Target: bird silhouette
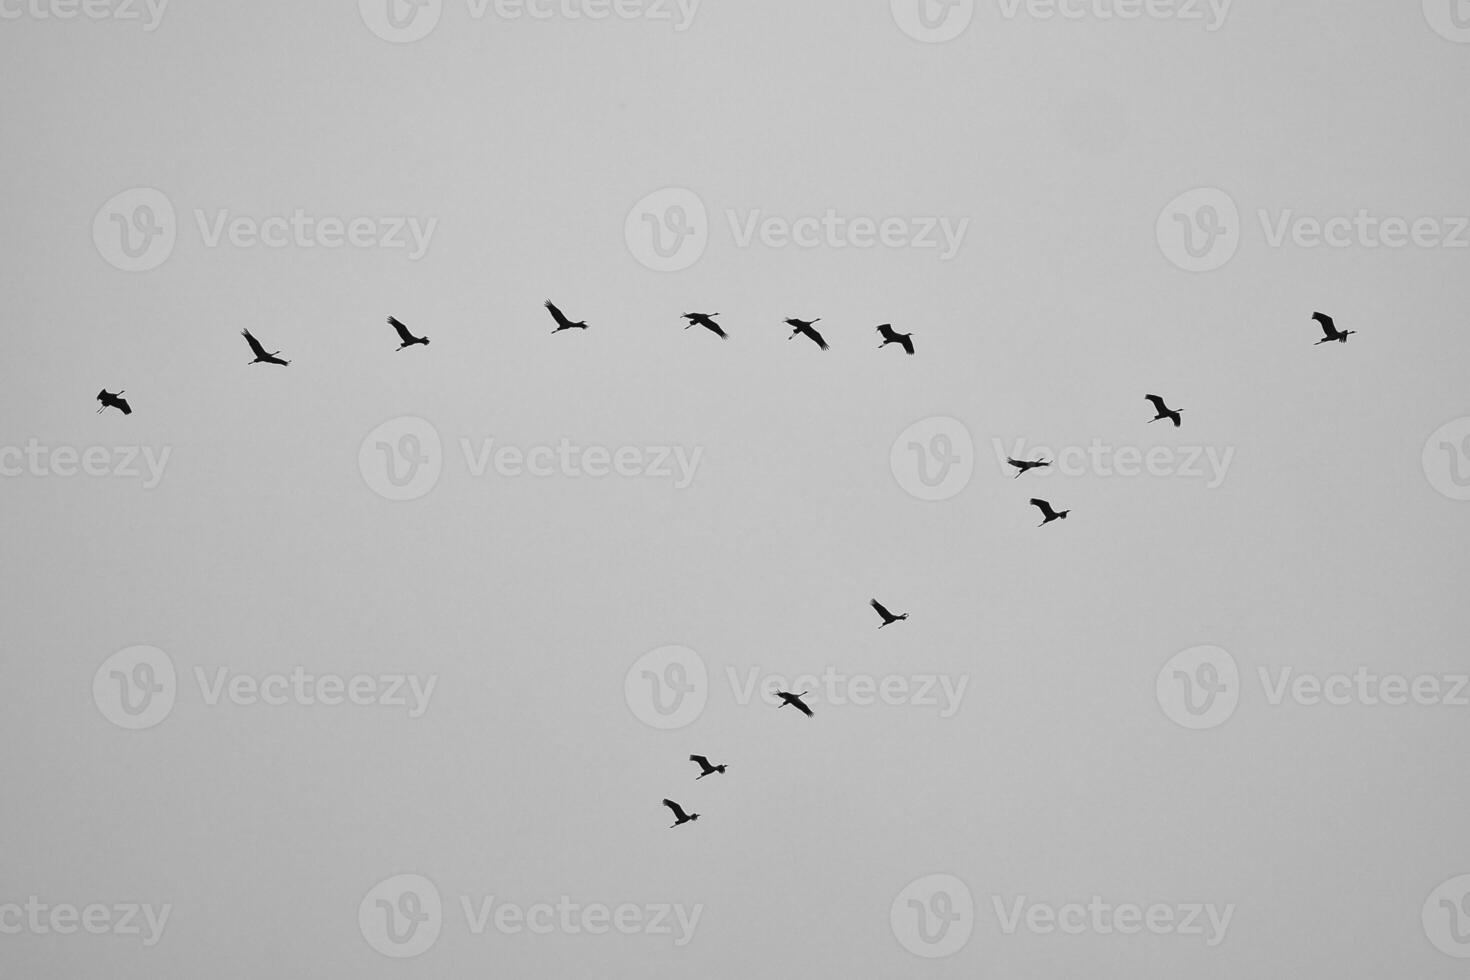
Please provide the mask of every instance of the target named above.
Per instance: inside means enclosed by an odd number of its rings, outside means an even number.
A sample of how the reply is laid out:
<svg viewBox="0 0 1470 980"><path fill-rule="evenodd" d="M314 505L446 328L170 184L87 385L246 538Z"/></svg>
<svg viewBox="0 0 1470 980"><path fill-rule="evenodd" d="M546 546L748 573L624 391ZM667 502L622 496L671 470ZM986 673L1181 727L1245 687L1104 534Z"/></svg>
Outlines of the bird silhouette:
<svg viewBox="0 0 1470 980"><path fill-rule="evenodd" d="M891 624L908 619L908 613L896 615L893 614L876 599L871 599L870 603L874 610L879 614L883 621L878 628L880 629Z"/></svg>
<svg viewBox="0 0 1470 980"><path fill-rule="evenodd" d="M691 814L687 814L679 804L669 799L663 799L662 803L671 810L676 820L675 824L671 825L671 829L675 828L686 823L696 821L700 815L696 813Z"/></svg>
<svg viewBox="0 0 1470 980"><path fill-rule="evenodd" d="M1058 520L1065 520L1068 516L1071 510L1058 512L1054 510L1051 504L1044 500L1037 498L1033 498L1029 503L1039 509L1043 515L1044 519L1040 526L1044 526Z"/></svg>
<svg viewBox="0 0 1470 980"><path fill-rule="evenodd" d="M910 355L914 355L915 350L911 334L901 334L896 332L890 324L882 324L875 329L884 339L880 345L880 349L890 344L898 344Z"/></svg>
<svg viewBox="0 0 1470 980"><path fill-rule="evenodd" d="M1036 469L1049 467L1053 464L1049 461L1025 461L1012 458L1008 458L1008 464L1017 469L1016 478L1020 477L1031 470Z"/></svg>
<svg viewBox="0 0 1470 980"><path fill-rule="evenodd" d="M777 692L777 696L783 703L777 707L783 707L789 705L796 707L800 712L809 717L813 716L812 710L800 699L810 692L803 692L799 695L786 692Z"/></svg>
<svg viewBox="0 0 1470 980"><path fill-rule="evenodd" d="M104 388L96 397L101 404L97 414L101 414L107 407L115 408L125 415L130 415L132 410L128 402L121 397L125 392L121 390L115 394L110 393Z"/></svg>
<svg viewBox="0 0 1470 980"><path fill-rule="evenodd" d="M558 325L553 334L567 330L578 329L586 330L589 326L584 322L571 322L554 303L548 300L544 305Z"/></svg>
<svg viewBox="0 0 1470 980"><path fill-rule="evenodd" d="M1182 427L1182 410L1170 410L1162 397L1155 395L1147 395L1145 399L1153 404L1157 413L1156 417L1149 423L1167 419L1172 421L1175 428Z"/></svg>
<svg viewBox="0 0 1470 980"><path fill-rule="evenodd" d="M279 358L280 350L268 354L257 339L246 329L242 333L255 356L251 363L266 363L284 366L289 365L289 361Z"/></svg>
<svg viewBox="0 0 1470 980"><path fill-rule="evenodd" d="M722 314L711 314L689 313L682 316L689 321L685 329L698 325L707 329L722 339L728 339L728 336L713 318Z"/></svg>
<svg viewBox="0 0 1470 980"><path fill-rule="evenodd" d="M696 777L696 781L712 774L718 773L722 774L726 772L727 765L723 764L719 765L711 765L707 757L700 755L691 755L689 760L698 764L702 770L700 776Z"/></svg>
<svg viewBox="0 0 1470 980"><path fill-rule="evenodd" d="M820 333L813 329L813 325L822 320L818 319L809 322L796 319L786 319L786 323L795 329L788 340L793 339L799 335L804 335L811 339L822 351L828 350L829 346Z"/></svg>
<svg viewBox="0 0 1470 980"><path fill-rule="evenodd" d="M1318 312L1313 314L1312 318L1318 322L1324 332L1325 338L1317 342L1317 346L1335 341L1346 345L1348 337L1358 332L1356 331L1340 331L1336 326L1332 316Z"/></svg>
<svg viewBox="0 0 1470 980"><path fill-rule="evenodd" d="M415 345L428 345L431 341L426 337L415 337L404 324L392 316L388 316L387 321L395 330L400 338L401 344L396 350L400 351Z"/></svg>

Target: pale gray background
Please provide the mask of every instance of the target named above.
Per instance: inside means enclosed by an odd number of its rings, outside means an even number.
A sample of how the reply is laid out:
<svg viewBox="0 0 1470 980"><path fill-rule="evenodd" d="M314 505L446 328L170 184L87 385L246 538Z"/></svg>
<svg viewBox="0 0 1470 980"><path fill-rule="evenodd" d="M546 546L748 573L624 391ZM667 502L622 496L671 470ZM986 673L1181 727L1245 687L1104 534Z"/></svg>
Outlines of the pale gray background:
<svg viewBox="0 0 1470 980"><path fill-rule="evenodd" d="M352 3L177 3L154 34L114 23L0 22L5 233L0 258L7 331L0 442L173 445L165 483L17 478L3 481L0 901L148 901L176 906L157 949L114 938L0 936L7 977L253 977L1461 976L1465 968L1427 943L1418 908L1438 882L1468 870L1463 709L1269 708L1255 696L1219 731L1184 733L1154 703L1154 674L1179 649L1216 642L1254 666L1444 673L1464 669L1465 505L1436 494L1418 464L1426 435L1469 410L1466 252L1267 249L1253 210L1441 215L1470 213L1463 104L1470 50L1433 34L1415 3L1239 2L1218 34L1193 24L1006 21L987 3L965 36L941 46L911 41L879 1L709 0L687 34L651 22L472 22L455 2L429 39L395 47L370 34ZM363 485L355 454L370 428L404 413L431 418L448 438L704 445L700 479L682 494L657 481L468 480L456 458L428 499L390 505ZM697 648L713 668L971 674L970 693L955 719L912 707L827 710L810 722L715 689L702 720L678 734L645 728L623 703L622 674L642 652L669 642ZM978 898L1238 903L1228 941L1000 935L983 912L972 943L949 961L916 960L891 935L888 904L909 880L932 871L960 875ZM357 933L357 901L382 877L426 873L446 897L705 903L697 939L467 936L455 909L437 947L414 961L384 960ZM1043 485L1075 518L1045 532L990 455L991 436L1051 444L1186 442L1238 447L1225 488L1183 480L1055 479ZM316 671L440 673L431 711L204 708L186 675L196 665L262 673L299 664ZM431 254L204 249L192 225L191 209L440 216ZM972 217L963 254L735 249L722 209ZM1223 271L1191 276L1161 256L1153 222L1168 199L1200 184L1226 188L1247 212L1247 242ZM91 676L105 656L139 642L165 648L187 677L173 717L142 734L115 729L91 703ZM683 274L647 272L622 242L627 209L668 184L697 190L719 225L707 255ZM104 264L90 241L93 212L114 193L141 184L167 192L186 227L162 268L132 276ZM888 472L891 440L917 418L959 416L980 443L975 482L952 502L915 502ZM1183 434L1144 428L1150 389L1191 410ZM1363 331L1346 348L1313 349L1315 308ZM831 353L784 340L786 315L824 317ZM244 325L296 362L288 370L245 366ZM722 310L731 342L680 331L679 312ZM873 350L881 321L916 331L921 358ZM553 339L539 303L550 295L594 330ZM100 386L127 388L137 414L94 416L90 398ZM393 354L388 312L434 338L431 348ZM914 617L879 635L865 601L874 593ZM701 823L670 833L661 796L698 804ZM723 781L693 783L690 750L733 763Z"/></svg>

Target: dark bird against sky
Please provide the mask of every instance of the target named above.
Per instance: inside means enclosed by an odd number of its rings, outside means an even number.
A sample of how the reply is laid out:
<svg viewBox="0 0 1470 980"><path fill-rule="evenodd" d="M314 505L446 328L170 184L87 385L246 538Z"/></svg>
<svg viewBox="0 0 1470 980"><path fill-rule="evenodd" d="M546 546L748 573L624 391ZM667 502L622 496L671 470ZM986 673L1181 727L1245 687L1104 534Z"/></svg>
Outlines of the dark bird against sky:
<svg viewBox="0 0 1470 980"><path fill-rule="evenodd" d="M401 341L400 346L396 349L400 351L414 345L428 345L431 341L426 337L415 337L404 324L392 316L388 316L387 321L396 331Z"/></svg>
<svg viewBox="0 0 1470 980"><path fill-rule="evenodd" d="M896 332L890 324L884 324L877 327L877 331L884 339L880 345L880 349L890 344L898 344L910 355L914 355L915 350L911 334L901 334Z"/></svg>
<svg viewBox="0 0 1470 980"><path fill-rule="evenodd" d="M676 820L675 824L671 825L671 829L690 822L696 821L701 816L697 813L687 814L679 804L669 799L664 799L662 802L664 806L668 807L673 814Z"/></svg>
<svg viewBox="0 0 1470 980"><path fill-rule="evenodd" d="M777 697L781 699L782 703L778 708L790 705L795 707L802 713L809 717L813 717L813 711L800 699L809 693L805 691L800 694L793 694L786 692L777 692Z"/></svg>
<svg viewBox="0 0 1470 980"><path fill-rule="evenodd" d="M96 414L101 414L107 407L115 408L125 415L129 415L133 412L128 402L120 396L125 392L109 393L104 389L96 396L101 405Z"/></svg>
<svg viewBox="0 0 1470 980"><path fill-rule="evenodd" d="M241 332L255 356L251 363L266 363L284 366L288 365L289 361L279 358L280 351L267 353L257 339L246 329Z"/></svg>
<svg viewBox="0 0 1470 980"><path fill-rule="evenodd" d="M587 323L583 321L574 322L569 320L552 301L547 300L544 305L558 325L553 334L572 329L588 329Z"/></svg>
<svg viewBox="0 0 1470 980"><path fill-rule="evenodd" d="M1325 335L1324 339L1317 342L1318 345L1334 342L1345 344L1348 337L1358 332L1356 331L1342 331L1337 328L1332 317L1322 313L1318 312L1313 314L1313 319L1319 323Z"/></svg>
<svg viewBox="0 0 1470 980"><path fill-rule="evenodd" d="M799 335L807 336L823 351L829 350L829 346L822 336L813 328L815 323L821 322L821 318L811 321L804 321L797 319L786 319L786 323L795 329L788 340L793 339Z"/></svg>
<svg viewBox="0 0 1470 980"><path fill-rule="evenodd" d="M702 772L695 780L701 779L712 774L718 773L722 774L726 772L727 767L725 764L717 765L712 765L707 757L700 755L691 755L689 760L698 764L701 768Z"/></svg>
<svg viewBox="0 0 1470 980"><path fill-rule="evenodd" d="M1146 400L1153 404L1157 414L1155 418L1150 420L1150 423L1167 419L1172 421L1175 428L1182 427L1182 410L1170 410L1162 397L1155 395L1147 395Z"/></svg>
<svg viewBox="0 0 1470 980"><path fill-rule="evenodd" d="M1016 478L1017 478L1034 469L1050 467L1053 464L1049 461L1025 461L1012 458L1008 458L1008 464L1017 469Z"/></svg>
<svg viewBox="0 0 1470 980"><path fill-rule="evenodd" d="M896 615L892 613L881 603L877 599L873 599L869 601L873 608L879 615L883 621L878 628L880 629L888 625L908 619L908 613Z"/></svg>
<svg viewBox="0 0 1470 980"><path fill-rule="evenodd" d="M1070 513L1070 510L1058 512L1054 510L1051 504L1043 499L1034 498L1029 502L1041 511L1044 518L1042 524L1037 526L1044 526L1058 520L1065 520Z"/></svg>

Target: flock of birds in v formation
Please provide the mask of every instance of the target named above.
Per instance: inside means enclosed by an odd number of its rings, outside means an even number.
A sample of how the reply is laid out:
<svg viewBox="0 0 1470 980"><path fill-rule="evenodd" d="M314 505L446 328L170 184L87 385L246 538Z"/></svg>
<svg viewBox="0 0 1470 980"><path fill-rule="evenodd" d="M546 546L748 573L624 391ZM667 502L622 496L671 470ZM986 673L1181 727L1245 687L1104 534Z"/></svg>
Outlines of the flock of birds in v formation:
<svg viewBox="0 0 1470 980"><path fill-rule="evenodd" d="M793 318L784 321L794 329L789 339L804 336L824 352L830 348L825 339L814 327L821 319L807 321ZM1317 344L1344 343L1357 331L1341 331L1330 316L1319 312L1312 314L1325 335ZM895 343L911 356L915 354L913 335L899 333L888 323L875 328L882 340L880 349ZM248 329L241 332L255 357L251 362L287 366L290 362L279 357L281 351L268 352ZM1160 395L1148 394L1144 399L1153 405L1157 416L1149 422L1168 420L1178 429L1182 426L1182 409L1171 409ZM698 325L724 340L729 336L714 319L722 314L688 313L681 317L688 322L685 330ZM391 316L386 319L400 338L399 351L418 345L427 346L430 342L428 336L415 336L404 323ZM550 300L544 304L556 324L553 334L589 327L585 321L572 321ZM133 410L121 391L113 394L104 389L96 396L102 407L97 412L113 408L129 416ZM1046 499L1034 498L1029 501L1043 516L1041 527L1069 517L1070 510L1057 511ZM792 706L807 717L813 717L813 710L801 699L811 692L794 693L782 691L775 693L782 703L778 707ZM700 814L687 812L675 801L666 798L661 803L670 810L675 820L672 828L696 821ZM713 765L705 755L691 755L689 759L702 769L696 780L726 772L727 764ZM1052 461L1008 459L1018 478L1033 470L1052 466ZM880 629L908 618L908 613L894 615L876 598L870 604L881 619Z"/></svg>

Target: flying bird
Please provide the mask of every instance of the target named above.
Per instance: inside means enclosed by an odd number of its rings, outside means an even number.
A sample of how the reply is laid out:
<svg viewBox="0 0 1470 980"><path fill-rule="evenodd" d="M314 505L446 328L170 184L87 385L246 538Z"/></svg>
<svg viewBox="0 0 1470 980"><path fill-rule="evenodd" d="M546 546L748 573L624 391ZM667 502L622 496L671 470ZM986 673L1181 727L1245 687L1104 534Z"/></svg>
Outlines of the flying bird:
<svg viewBox="0 0 1470 980"><path fill-rule="evenodd" d="M1013 458L1008 458L1008 464L1017 469L1016 478L1018 478L1031 470L1049 467L1052 465L1051 461L1029 461L1017 460Z"/></svg>
<svg viewBox="0 0 1470 980"><path fill-rule="evenodd" d="M1317 346L1332 342L1347 343L1347 338L1358 331L1340 331L1336 326L1332 317L1322 313L1318 312L1313 314L1313 319L1317 321L1325 334L1324 340L1318 341Z"/></svg>
<svg viewBox="0 0 1470 980"><path fill-rule="evenodd" d="M280 350L268 354L257 339L246 329L242 333L255 356L251 364L258 363L266 363L284 366L289 365L289 361L279 358Z"/></svg>
<svg viewBox="0 0 1470 980"><path fill-rule="evenodd" d="M777 696L783 703L777 707L783 707L789 705L796 707L802 713L809 717L813 717L813 711L800 699L810 692L803 692L799 695L786 692L777 692Z"/></svg>
<svg viewBox="0 0 1470 980"><path fill-rule="evenodd" d="M1029 503L1039 509L1043 515L1044 519L1040 526L1044 526L1058 520L1065 520L1068 516L1071 510L1058 512L1054 510L1051 504L1044 500L1037 498L1033 498Z"/></svg>
<svg viewBox="0 0 1470 980"><path fill-rule="evenodd" d="M671 829L690 822L696 821L700 815L696 813L692 814L687 814L679 804L669 799L663 799L662 804L671 810L676 820L675 824L671 825Z"/></svg>
<svg viewBox="0 0 1470 980"><path fill-rule="evenodd" d="M115 408L125 415L129 415L133 412L128 402L121 397L124 393L121 389L117 394L109 393L104 387L96 397L101 404L97 414L101 414L107 407Z"/></svg>
<svg viewBox="0 0 1470 980"><path fill-rule="evenodd" d="M588 325L584 322L571 322L554 303L548 300L544 305L558 325L553 334L572 329L588 330Z"/></svg>
<svg viewBox="0 0 1470 980"><path fill-rule="evenodd" d="M415 345L428 345L431 341L426 337L415 337L405 325L394 317L390 316L386 320L395 330L400 337L401 343L397 350L402 350Z"/></svg>
<svg viewBox="0 0 1470 980"><path fill-rule="evenodd" d="M726 772L727 765L723 764L717 766L713 765L709 762L708 758L701 755L691 755L689 760L696 763L701 767L702 771L700 776L696 777L696 781L712 774L718 773L722 774Z"/></svg>
<svg viewBox="0 0 1470 980"><path fill-rule="evenodd" d="M794 332L787 340L793 339L799 335L804 335L811 339L823 351L829 350L829 346L822 336L812 326L822 320L818 319L808 322L797 319L786 319L786 323L794 328Z"/></svg>
<svg viewBox="0 0 1470 980"><path fill-rule="evenodd" d="M722 314L710 314L690 313L682 315L688 322L685 330L697 325L707 329L722 339L728 339L728 336L713 318Z"/></svg>
<svg viewBox="0 0 1470 980"><path fill-rule="evenodd" d="M883 621L878 628L880 629L888 625L904 620L908 619L908 613L896 615L893 614L876 599L871 599L870 603L874 610L879 614Z"/></svg>
<svg viewBox="0 0 1470 980"><path fill-rule="evenodd" d="M1170 410L1162 397L1155 395L1147 395L1146 400L1153 404L1157 413L1156 417L1149 423L1167 419L1172 421L1175 428L1182 427L1182 410Z"/></svg>
<svg viewBox="0 0 1470 980"><path fill-rule="evenodd" d="M915 350L911 334L901 334L896 332L890 324L882 324L875 329L883 339L880 349L890 344L898 344L910 355L914 355Z"/></svg>

